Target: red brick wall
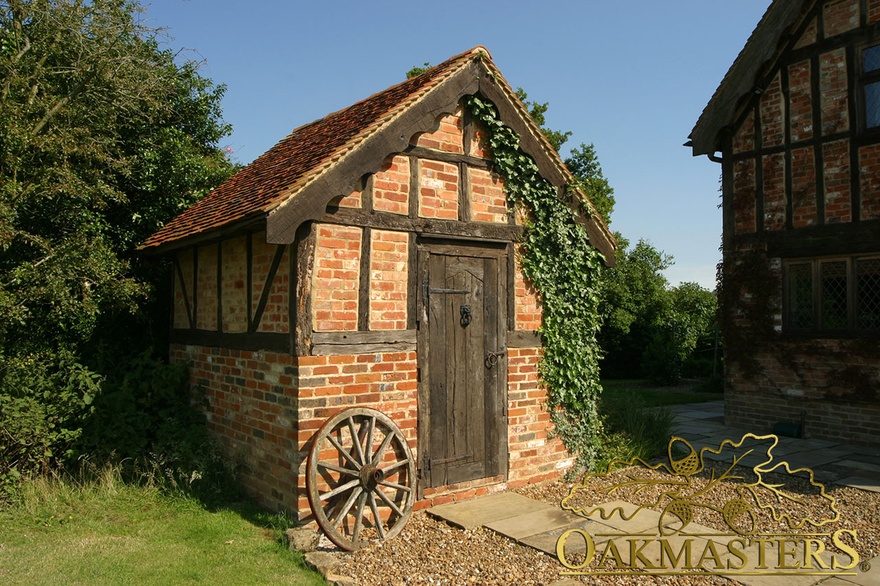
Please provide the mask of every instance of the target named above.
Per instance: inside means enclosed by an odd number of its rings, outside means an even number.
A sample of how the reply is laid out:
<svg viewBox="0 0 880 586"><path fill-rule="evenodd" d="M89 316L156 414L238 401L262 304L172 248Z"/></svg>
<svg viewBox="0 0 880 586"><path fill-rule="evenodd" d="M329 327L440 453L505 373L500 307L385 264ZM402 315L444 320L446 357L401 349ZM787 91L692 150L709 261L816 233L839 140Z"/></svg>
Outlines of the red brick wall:
<svg viewBox="0 0 880 586"><path fill-rule="evenodd" d="M813 147L792 149L792 190L791 197L793 209L793 224L795 228L813 225L817 223L816 177Z"/></svg>
<svg viewBox="0 0 880 586"><path fill-rule="evenodd" d="M859 148L859 159L861 178L861 216L863 220L880 218L880 144Z"/></svg>
<svg viewBox="0 0 880 586"><path fill-rule="evenodd" d="M823 148L824 187L825 191L825 223L851 222L851 200L849 144L845 139L825 144Z"/></svg>
<svg viewBox="0 0 880 586"><path fill-rule="evenodd" d="M880 357L869 358L858 347L859 341L827 339L814 341L816 347L805 353L801 342L783 343L783 349L770 354L759 354L760 376L748 377L733 363L727 369L728 384L725 389L726 423L757 433L771 432L775 423L786 421L800 422L801 411L806 411L805 437L843 441L876 446L880 430L880 406L877 402L853 401L845 398L853 388L840 380L841 373L853 367L866 369L875 373L880 372ZM798 374L791 368L791 361L798 362L801 366L810 365ZM880 383L880 377L874 376L875 386Z"/></svg>
<svg viewBox="0 0 880 586"><path fill-rule="evenodd" d="M872 23L880 19L880 0L868 0L868 22Z"/></svg>
<svg viewBox="0 0 880 586"><path fill-rule="evenodd" d="M316 239L312 294L312 305L315 331L355 331L358 327L358 300L359 270L361 251L362 228L319 224L316 227Z"/></svg>
<svg viewBox="0 0 880 586"><path fill-rule="evenodd" d="M460 107L453 114L441 116L438 121L439 127L435 132L429 133L422 133L417 136L415 144L422 147L453 153L463 153L462 112L462 108Z"/></svg>
<svg viewBox="0 0 880 586"><path fill-rule="evenodd" d="M776 154L764 155L763 160L764 229L769 230L780 230L785 228L786 196L785 187L785 162L783 153Z"/></svg>
<svg viewBox="0 0 880 586"><path fill-rule="evenodd" d="M750 233L756 231L756 224L755 211L756 207L755 166L754 159L745 159L734 163L734 186L733 207L736 233Z"/></svg>
<svg viewBox="0 0 880 586"><path fill-rule="evenodd" d="M781 80L778 73L770 83L767 88L761 96L760 105L760 115L762 127L763 147L780 146L784 141L784 112L785 104L781 89Z"/></svg>
<svg viewBox="0 0 880 586"><path fill-rule="evenodd" d="M419 167L419 208L418 213L419 217L452 220L458 220L458 193L459 173L456 165L438 161L426 160L421 160Z"/></svg>
<svg viewBox="0 0 880 586"><path fill-rule="evenodd" d="M275 510L296 510L296 472L298 463L295 359L289 355L266 352L254 352L189 345L171 344L170 360L188 364L192 386L204 392L208 428L221 443L231 464L236 466L243 488L261 504Z"/></svg>
<svg viewBox="0 0 880 586"><path fill-rule="evenodd" d="M826 38L833 37L850 30L857 28L859 25L859 0L837 0L825 3L823 16L824 20L824 29Z"/></svg>
<svg viewBox="0 0 880 586"><path fill-rule="evenodd" d="M221 244L222 278L221 284L222 290L222 326L224 332L239 333L247 331L247 251L246 244L247 236L224 240Z"/></svg>
<svg viewBox="0 0 880 586"><path fill-rule="evenodd" d="M357 406L374 408L389 415L404 433L414 454L418 454L417 447L417 360L415 351L372 354L321 356L308 356L296 358L299 368L299 425L297 439L300 465L298 479L300 496L298 506L302 518L310 517L310 509L305 494L305 466L311 438L329 417L344 409Z"/></svg>
<svg viewBox="0 0 880 586"><path fill-rule="evenodd" d="M407 330L407 298L409 234L402 232L372 230L371 237L369 329L374 330Z"/></svg>
<svg viewBox="0 0 880 586"><path fill-rule="evenodd" d="M479 168L470 168L468 173L470 192L471 220L479 222L507 223L509 218L507 202L502 182L499 176Z"/></svg>
<svg viewBox="0 0 880 586"><path fill-rule="evenodd" d="M790 136L793 142L810 139L813 135L813 123L812 119L813 109L811 95L810 60L805 60L792 65L788 67L789 91Z"/></svg>
<svg viewBox="0 0 880 586"><path fill-rule="evenodd" d="M408 214L409 189L410 177L410 168L409 157L398 155L393 157L374 175L373 184L373 210L382 211L404 215Z"/></svg>
<svg viewBox="0 0 880 586"><path fill-rule="evenodd" d="M849 127L849 113L847 95L848 83L845 50L839 49L823 53L820 58L820 80L822 133L826 135L847 131Z"/></svg>
<svg viewBox="0 0 880 586"><path fill-rule="evenodd" d="M515 329L523 331L535 331L542 325L542 311L538 293L532 284L524 278L519 260L515 264L514 284L515 320ZM516 257L519 258L521 251L519 246L516 246Z"/></svg>
<svg viewBox="0 0 880 586"><path fill-rule="evenodd" d="M755 137L755 119L754 112L750 112L735 134L733 141L733 153L747 152L753 150L755 145L754 139Z"/></svg>

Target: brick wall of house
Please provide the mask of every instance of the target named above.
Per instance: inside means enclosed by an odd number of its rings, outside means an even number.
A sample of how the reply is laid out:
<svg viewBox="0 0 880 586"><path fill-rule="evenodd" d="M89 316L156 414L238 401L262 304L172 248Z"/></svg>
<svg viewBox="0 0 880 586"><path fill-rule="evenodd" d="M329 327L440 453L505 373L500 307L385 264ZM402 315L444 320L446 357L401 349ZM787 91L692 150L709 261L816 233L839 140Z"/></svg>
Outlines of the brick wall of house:
<svg viewBox="0 0 880 586"><path fill-rule="evenodd" d="M202 393L208 428L221 443L230 465L234 466L245 490L261 504L274 510L296 510L296 472L299 461L297 428L296 359L290 355L268 352L255 352L193 345L171 344L170 357L173 362L188 364L192 387Z"/></svg>
<svg viewBox="0 0 880 586"><path fill-rule="evenodd" d="M358 327L358 303L359 271L362 240L362 228L355 227L319 224L316 228L316 240L312 290L312 307L315 331L356 331Z"/></svg>
<svg viewBox="0 0 880 586"><path fill-rule="evenodd" d="M369 330L405 330L407 326L408 273L409 235L404 232L371 230L369 298Z"/></svg>
<svg viewBox="0 0 880 586"><path fill-rule="evenodd" d="M753 431L767 432L779 420L798 421L805 410L807 436L875 444L880 436L880 405L873 391L880 385L880 353L876 349L876 339L836 335L796 335L783 327L783 266L786 260L824 256L816 246L804 253L797 252L798 235L828 226L880 219L880 145L860 141L852 146L848 134L861 135L853 114L859 112L858 97L848 94L851 87L858 88L862 42L855 35L860 23L880 21L880 0L832 0L818 3L816 14L810 15L795 43L790 62L779 62L775 71L762 72L770 81L759 81L758 94L743 109L730 138L731 178L728 194L734 234L726 234L725 271L731 273L756 250L772 257L765 259L771 269L769 283L738 283L737 297L727 309L736 331L773 340L755 340L756 369L730 358L726 365L726 421ZM772 316L773 324L749 324L761 288L769 286L777 291L768 308L756 313ZM845 246L826 254L845 257ZM728 348L735 344L738 337L728 332ZM841 46L845 35L856 49Z"/></svg>

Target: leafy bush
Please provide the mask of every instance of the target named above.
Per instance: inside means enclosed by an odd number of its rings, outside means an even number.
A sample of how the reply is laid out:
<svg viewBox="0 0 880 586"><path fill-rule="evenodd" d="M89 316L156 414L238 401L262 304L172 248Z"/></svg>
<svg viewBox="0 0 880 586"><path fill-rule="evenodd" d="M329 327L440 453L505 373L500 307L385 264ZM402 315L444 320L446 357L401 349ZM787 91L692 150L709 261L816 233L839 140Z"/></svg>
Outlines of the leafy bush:
<svg viewBox="0 0 880 586"><path fill-rule="evenodd" d="M610 462L614 460L628 461L637 457L645 461L650 460L662 453L666 448L672 433L673 413L666 407L646 408L644 404L635 397L628 394L622 394L611 400L610 396L603 396L601 407L603 413L605 433L597 470L605 470Z"/></svg>

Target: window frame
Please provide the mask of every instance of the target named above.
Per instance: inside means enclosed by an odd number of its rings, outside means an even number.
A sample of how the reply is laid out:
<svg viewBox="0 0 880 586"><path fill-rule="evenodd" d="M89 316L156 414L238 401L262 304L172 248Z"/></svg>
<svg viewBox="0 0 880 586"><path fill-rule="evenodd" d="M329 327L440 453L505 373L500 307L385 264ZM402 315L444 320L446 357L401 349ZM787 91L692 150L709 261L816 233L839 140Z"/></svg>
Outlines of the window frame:
<svg viewBox="0 0 880 586"><path fill-rule="evenodd" d="M866 90L869 85L876 83L880 83L880 67L869 72L864 72L865 64L865 53L869 50L876 47L880 49L880 40L874 39L856 47L856 54L855 58L857 71L855 76L856 80L856 97L858 117L858 130L863 134L876 134L880 135L880 102L876 105L877 111L878 125L868 127L868 103L866 94Z"/></svg>
<svg viewBox="0 0 880 586"><path fill-rule="evenodd" d="M880 327L872 329L861 327L861 314L859 288L859 262L872 261L880 261L880 254L861 254L857 255L783 259L782 270L783 283L782 294L782 320L783 332L787 334L830 337L867 336L880 335ZM840 262L845 262L846 290L845 294L846 304L846 326L842 328L838 327L826 327L825 297L826 293L823 286L823 267ZM809 264L810 273L811 326L807 327L799 327L792 322L792 268Z"/></svg>

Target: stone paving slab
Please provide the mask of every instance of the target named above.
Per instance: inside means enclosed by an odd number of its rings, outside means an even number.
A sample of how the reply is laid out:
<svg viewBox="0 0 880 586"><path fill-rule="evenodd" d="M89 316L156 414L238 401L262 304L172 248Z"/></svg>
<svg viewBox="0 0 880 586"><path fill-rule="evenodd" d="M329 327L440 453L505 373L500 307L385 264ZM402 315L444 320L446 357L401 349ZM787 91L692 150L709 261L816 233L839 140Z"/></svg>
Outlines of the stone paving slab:
<svg viewBox="0 0 880 586"><path fill-rule="evenodd" d="M559 507L540 502L512 492L500 492L490 495L453 503L438 505L427 509L427 513L464 529L470 529L507 518L543 510L560 510Z"/></svg>
<svg viewBox="0 0 880 586"><path fill-rule="evenodd" d="M872 463L846 459L835 463L848 468L877 472L880 472L880 465Z"/></svg>
<svg viewBox="0 0 880 586"><path fill-rule="evenodd" d="M548 509L544 509L484 524L484 526L510 538L518 540L550 530L575 524L584 519L570 512L557 507L552 507Z"/></svg>
<svg viewBox="0 0 880 586"><path fill-rule="evenodd" d="M880 481L858 476L851 476L846 478L840 479L835 481L835 484L859 489L876 493L880 493ZM878 581L878 585L880 585L880 581Z"/></svg>

